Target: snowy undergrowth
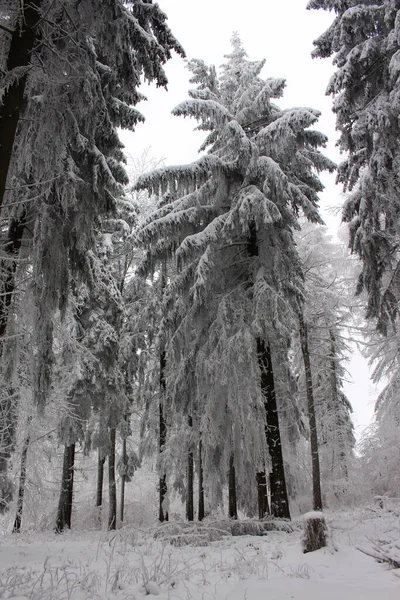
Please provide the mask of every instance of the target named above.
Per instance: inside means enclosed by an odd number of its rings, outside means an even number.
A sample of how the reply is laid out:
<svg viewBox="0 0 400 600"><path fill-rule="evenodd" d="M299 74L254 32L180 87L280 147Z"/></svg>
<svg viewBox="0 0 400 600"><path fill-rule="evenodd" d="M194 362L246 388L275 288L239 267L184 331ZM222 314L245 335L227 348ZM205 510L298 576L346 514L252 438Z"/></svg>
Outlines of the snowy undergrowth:
<svg viewBox="0 0 400 600"><path fill-rule="evenodd" d="M304 555L301 549L301 530L296 524L292 531L269 531L263 536L238 536L226 535L203 546L176 546L153 536L164 528L159 527L146 530L130 527L111 533L89 532L80 534L71 532L58 536L51 534L23 534L19 536L6 535L0 538L0 598L43 600L85 599L112 600L140 600L146 596L158 595L160 599L189 600L258 600L266 597L282 600L292 597L296 600L313 600L323 596L325 600L368 600L382 596L387 600L394 600L400 597L400 578L396 576L397 570L389 570L388 564L379 564L356 547L372 548L372 543L385 540L392 547L400 539L399 520L396 511L386 508L378 512L372 508L325 515L334 535L337 552L331 548ZM202 529L216 529L216 522L211 522ZM182 528L182 524L174 524L177 529Z"/></svg>

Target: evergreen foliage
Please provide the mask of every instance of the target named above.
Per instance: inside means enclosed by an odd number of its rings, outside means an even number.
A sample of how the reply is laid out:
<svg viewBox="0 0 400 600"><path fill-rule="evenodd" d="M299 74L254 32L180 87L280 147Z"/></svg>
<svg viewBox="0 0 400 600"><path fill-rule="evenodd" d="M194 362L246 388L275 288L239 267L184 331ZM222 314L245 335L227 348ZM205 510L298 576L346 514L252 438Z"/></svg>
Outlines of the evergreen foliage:
<svg viewBox="0 0 400 600"><path fill-rule="evenodd" d="M174 109L173 114L195 118L208 134L202 148L209 152L193 164L162 168L138 178L137 189L145 188L160 198L159 208L150 216L138 234L140 241L147 249L141 270L145 274L157 271L160 261L176 256L179 272L172 277L166 291L164 326L167 334L170 369L168 392L174 407L173 414L188 414L188 401L195 426L201 431L205 471L217 483L228 469L233 451L238 490L255 490L255 474L249 465L264 465L264 442L262 431L264 401L260 386L260 367L257 352L270 343L272 355L283 337L289 339L292 310L301 304L303 296L302 272L293 237L301 213L314 222L320 222L317 206L318 194L323 188L316 174L323 169L333 170L334 165L317 150L327 142L325 136L309 128L318 120L319 112L309 108L281 109L271 101L283 94L284 80L264 79L260 76L265 61L248 61L238 36L232 38L233 49L219 75L199 59L188 62L196 89L190 91L190 98ZM217 502L221 491L216 489L215 497Z"/></svg>
<svg viewBox="0 0 400 600"><path fill-rule="evenodd" d="M349 223L350 247L362 258L363 268L358 281L357 292L368 291L367 318L377 318L378 329L386 335L390 324L395 322L398 314L399 286L399 258L398 254L399 222L399 194L398 190L399 146L399 67L400 63L399 28L400 24L398 3L394 0L362 1L350 1L313 0L309 3L308 8L331 10L335 11L335 18L329 29L315 41L314 57L333 57L336 70L329 83L327 93L333 95L333 109L336 114L337 128L340 132L339 145L347 156L338 169L338 180L349 193L343 211L343 220Z"/></svg>

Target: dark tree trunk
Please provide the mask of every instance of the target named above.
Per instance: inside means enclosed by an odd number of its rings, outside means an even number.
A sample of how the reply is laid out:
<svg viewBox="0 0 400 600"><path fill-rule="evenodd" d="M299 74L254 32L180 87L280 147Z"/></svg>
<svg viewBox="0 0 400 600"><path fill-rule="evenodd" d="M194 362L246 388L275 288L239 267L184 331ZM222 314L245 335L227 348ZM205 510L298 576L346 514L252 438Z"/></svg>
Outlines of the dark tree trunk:
<svg viewBox="0 0 400 600"><path fill-rule="evenodd" d="M19 533L21 528L22 515L23 509L23 504L25 488L26 479L27 457L28 450L30 442L30 436L29 431L27 435L24 442L21 455L21 465L19 486L18 495L17 507L15 519L13 527L13 533ZM27 427L29 428L31 417L28 417Z"/></svg>
<svg viewBox="0 0 400 600"><path fill-rule="evenodd" d="M109 478L109 511L108 530L115 530L116 528L117 509L116 486L115 461L116 428L110 428L110 451L108 456Z"/></svg>
<svg viewBox="0 0 400 600"><path fill-rule="evenodd" d="M256 339L258 362L261 374L261 390L264 400L264 404L266 415L266 420L265 431L267 444L271 458L272 468L270 475L271 514L277 517L290 519L290 514L284 468L278 412L276 398L270 345L260 338ZM257 235L256 229L253 224L250 228L250 234L247 246L249 256L254 257L259 255Z"/></svg>
<svg viewBox="0 0 400 600"><path fill-rule="evenodd" d="M258 497L258 510L259 518L261 519L270 514L268 499L267 479L265 471L261 471L256 474Z"/></svg>
<svg viewBox="0 0 400 600"><path fill-rule="evenodd" d="M122 441L122 460L123 470L121 478L121 485L120 508L120 520L122 524L124 517L125 490L126 478L127 456L127 441L125 436Z"/></svg>
<svg viewBox="0 0 400 600"><path fill-rule="evenodd" d="M25 74L7 88L3 97L3 101L0 107L0 127L1 131L0 142L0 209L3 205L7 179L10 167L14 143L16 138L18 126L23 108L27 75ZM39 33L36 29L40 21L40 14L41 0L31 0L23 4L23 15L18 16L15 30L12 34L7 63L7 70L11 70L17 67L24 67L29 65L32 51L39 38Z"/></svg>
<svg viewBox="0 0 400 600"><path fill-rule="evenodd" d="M236 519L238 518L237 509L236 483L236 479L234 461L234 456L232 453L230 457L229 470L229 518Z"/></svg>
<svg viewBox="0 0 400 600"><path fill-rule="evenodd" d="M201 521L204 519L205 515L204 490L204 482L203 478L204 476L203 472L202 457L202 442L200 438L199 445L199 455L198 478L198 520Z"/></svg>
<svg viewBox="0 0 400 600"><path fill-rule="evenodd" d="M271 514L276 517L290 519L290 512L286 484L281 441L279 419L276 398L270 346L263 340L257 337L257 350L258 358L261 374L261 389L264 401L266 416L266 422L265 431L267 444L271 458L272 468L270 475L271 509Z"/></svg>
<svg viewBox="0 0 400 600"><path fill-rule="evenodd" d="M312 466L313 500L313 506L314 510L322 510L322 499L320 477L319 452L316 419L311 366L308 342L308 333L307 324L304 322L303 315L299 312L300 338L306 378L306 387L309 423Z"/></svg>
<svg viewBox="0 0 400 600"><path fill-rule="evenodd" d="M164 404L166 393L165 371L166 365L166 352L162 351L160 355L160 385L161 399L159 405L159 451L162 455L166 443L167 427L164 412ZM166 472L160 477L159 484L159 518L160 522L169 521L168 511L165 510L164 503L167 496L168 489L167 488L167 483Z"/></svg>
<svg viewBox="0 0 400 600"><path fill-rule="evenodd" d="M105 461L105 457L101 457L100 450L98 451L97 474L97 479L96 502L96 507L102 507L103 495L104 470Z"/></svg>
<svg viewBox="0 0 400 600"><path fill-rule="evenodd" d="M190 442L188 454L187 477L187 484L186 507L186 516L188 521L194 521L194 488L193 490L194 482L194 456L192 447ZM193 424L191 415L188 418L188 424L191 429Z"/></svg>
<svg viewBox="0 0 400 600"><path fill-rule="evenodd" d="M64 455L63 462L62 479L59 502L55 531L60 534L66 527L70 529L71 525L73 490L74 469L75 453L75 444L73 444L64 447Z"/></svg>

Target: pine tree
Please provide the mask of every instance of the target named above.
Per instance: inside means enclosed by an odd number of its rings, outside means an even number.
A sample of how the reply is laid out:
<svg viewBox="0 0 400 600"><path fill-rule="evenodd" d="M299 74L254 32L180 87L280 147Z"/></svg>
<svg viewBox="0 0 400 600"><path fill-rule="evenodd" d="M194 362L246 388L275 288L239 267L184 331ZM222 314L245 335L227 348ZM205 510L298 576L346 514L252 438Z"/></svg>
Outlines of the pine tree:
<svg viewBox="0 0 400 600"><path fill-rule="evenodd" d="M362 1L326 0L312 0L307 7L317 9L334 10L335 18L329 29L315 41L314 56L323 57L333 56L336 70L329 83L327 93L333 95L333 109L336 114L337 128L340 132L339 147L348 155L339 167L338 180L349 194L343 209L343 220L349 223L351 249L360 256L363 266L357 285L358 294L364 289L368 292L367 317L377 319L378 330L387 334L389 324L396 320L398 312L399 290L399 258L397 250L399 234L399 220L398 167L400 158L399 133L399 116L400 112L399 93L399 7L395 0Z"/></svg>
<svg viewBox="0 0 400 600"><path fill-rule="evenodd" d="M171 327L169 347L172 365L186 365L173 375L176 390L191 360L196 364L197 392L191 388L192 401L202 409L200 427L206 474L216 482L216 473L227 472L232 450L235 457L235 474L242 490L255 489L256 467L264 465L264 448L260 428L264 424L272 466L273 513L277 516L289 516L281 446L278 442L279 424L271 356L282 338L289 339L293 310L302 300L302 273L293 238L293 230L297 228L300 210L312 221L320 221L317 208L318 192L323 188L315 172L334 167L317 149L326 143L325 136L308 128L318 120L318 110L300 108L281 110L271 100L283 94L284 80L260 78L264 61L248 61L238 36L234 34L232 50L218 78L216 70L197 59L189 63L196 89L190 91L191 98L174 109L174 114L192 117L199 121L199 128L209 132L202 148L209 152L193 164L160 169L139 178L137 186L163 198L163 202L140 232L141 243L149 247L144 262L148 272L154 271L162 256L176 256L180 270L169 286L170 298L182 298L169 316ZM193 357L184 352L186 347L196 348ZM254 444L250 449L249 436L253 437Z"/></svg>

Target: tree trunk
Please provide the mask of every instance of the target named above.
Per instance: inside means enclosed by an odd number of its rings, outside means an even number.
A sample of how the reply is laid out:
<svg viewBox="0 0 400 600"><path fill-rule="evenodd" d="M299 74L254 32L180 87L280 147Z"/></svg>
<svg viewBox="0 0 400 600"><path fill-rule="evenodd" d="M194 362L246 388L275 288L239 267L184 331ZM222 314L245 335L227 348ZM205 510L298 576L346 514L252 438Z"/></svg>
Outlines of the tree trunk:
<svg viewBox="0 0 400 600"><path fill-rule="evenodd" d="M166 359L166 352L162 351L160 354L160 389L161 397L159 405L159 451L162 455L166 442L167 427L164 415L164 406L166 387L165 377ZM159 518L160 522L169 521L168 511L165 508L164 503L166 499L168 490L167 485L166 472L160 477L159 484Z"/></svg>
<svg viewBox="0 0 400 600"><path fill-rule="evenodd" d="M308 412L310 434L310 438L312 465L313 503L314 510L322 510L322 499L320 477L319 452L316 419L311 366L308 342L308 332L307 325L304 321L302 313L299 313L300 337L302 351L306 378L306 385Z"/></svg>
<svg viewBox="0 0 400 600"><path fill-rule="evenodd" d="M125 436L122 441L122 460L123 470L121 478L121 485L120 508L120 520L122 524L124 517L125 490L126 478L127 454L127 441Z"/></svg>
<svg viewBox="0 0 400 600"><path fill-rule="evenodd" d="M194 482L194 458L192 446L191 447L191 440L190 443L188 453L187 478L186 510L186 517L188 521L194 521L194 488L193 490ZM191 415L190 415L188 418L188 424L191 429L193 424Z"/></svg>
<svg viewBox="0 0 400 600"><path fill-rule="evenodd" d="M261 471L256 474L258 497L258 508L259 520L270 514L268 499L267 479L265 471Z"/></svg>
<svg viewBox="0 0 400 600"><path fill-rule="evenodd" d="M27 456L29 446L30 442L30 435L29 431L25 439L21 455L21 465L19 486L18 495L17 507L15 519L13 527L13 533L19 533L21 528L22 515L23 509L23 504L25 488L26 478ZM28 417L27 426L29 430L30 420L31 422L31 417Z"/></svg>
<svg viewBox="0 0 400 600"><path fill-rule="evenodd" d="M331 328L329 329L330 343L331 387L332 392L333 408L335 412L335 418L337 431L340 466L340 470L341 470L345 479L348 480L348 467L346 458L343 427L339 417L339 405L338 382L336 360L336 350L335 346L336 344L335 335Z"/></svg>
<svg viewBox="0 0 400 600"><path fill-rule="evenodd" d="M204 476L203 472L202 457L202 442L200 438L199 445L199 455L198 478L198 520L201 521L204 519L205 515L204 490L204 482L203 478Z"/></svg>
<svg viewBox="0 0 400 600"><path fill-rule="evenodd" d="M72 503L73 495L74 464L75 458L75 444L73 444L64 447L64 454L61 486L55 532L60 534L66 527L71 528Z"/></svg>
<svg viewBox="0 0 400 600"><path fill-rule="evenodd" d="M260 386L263 397L266 416L266 420L265 431L267 444L271 458L272 468L270 475L271 509L271 514L277 517L290 519L290 514L284 468L280 431L279 421L271 356L270 344L268 344L260 337L256 339L258 362L261 374ZM255 226L251 225L247 247L249 256L254 257L259 255L257 233Z"/></svg>
<svg viewBox="0 0 400 600"><path fill-rule="evenodd" d="M108 530L115 530L116 528L117 507L116 488L115 460L116 432L116 428L110 428L110 451L108 456L109 476L109 511Z"/></svg>
<svg viewBox="0 0 400 600"><path fill-rule="evenodd" d="M26 74L15 81L6 89L0 109L1 136L0 141L0 209L3 204L8 174L10 169L13 148L24 102L24 96L27 77ZM10 71L17 67L24 67L29 65L32 51L39 38L39 32L35 31L40 21L40 14L41 0L31 0L23 4L23 15L18 15L15 29L12 34L6 70Z"/></svg>
<svg viewBox="0 0 400 600"><path fill-rule="evenodd" d="M290 512L286 484L281 441L279 419L276 398L270 345L260 338L257 338L257 352L259 365L261 373L261 390L264 400L264 404L266 416L266 422L265 431L267 444L271 458L272 468L270 475L271 507L271 514L276 517L290 519Z"/></svg>
<svg viewBox="0 0 400 600"><path fill-rule="evenodd" d="M229 518L236 519L238 518L237 509L236 485L236 481L234 461L234 456L232 453L230 457L229 470Z"/></svg>
<svg viewBox="0 0 400 600"><path fill-rule="evenodd" d="M101 507L103 499L103 493L104 471L105 457L101 457L100 450L98 451L97 472L97 479L96 502L96 507Z"/></svg>

